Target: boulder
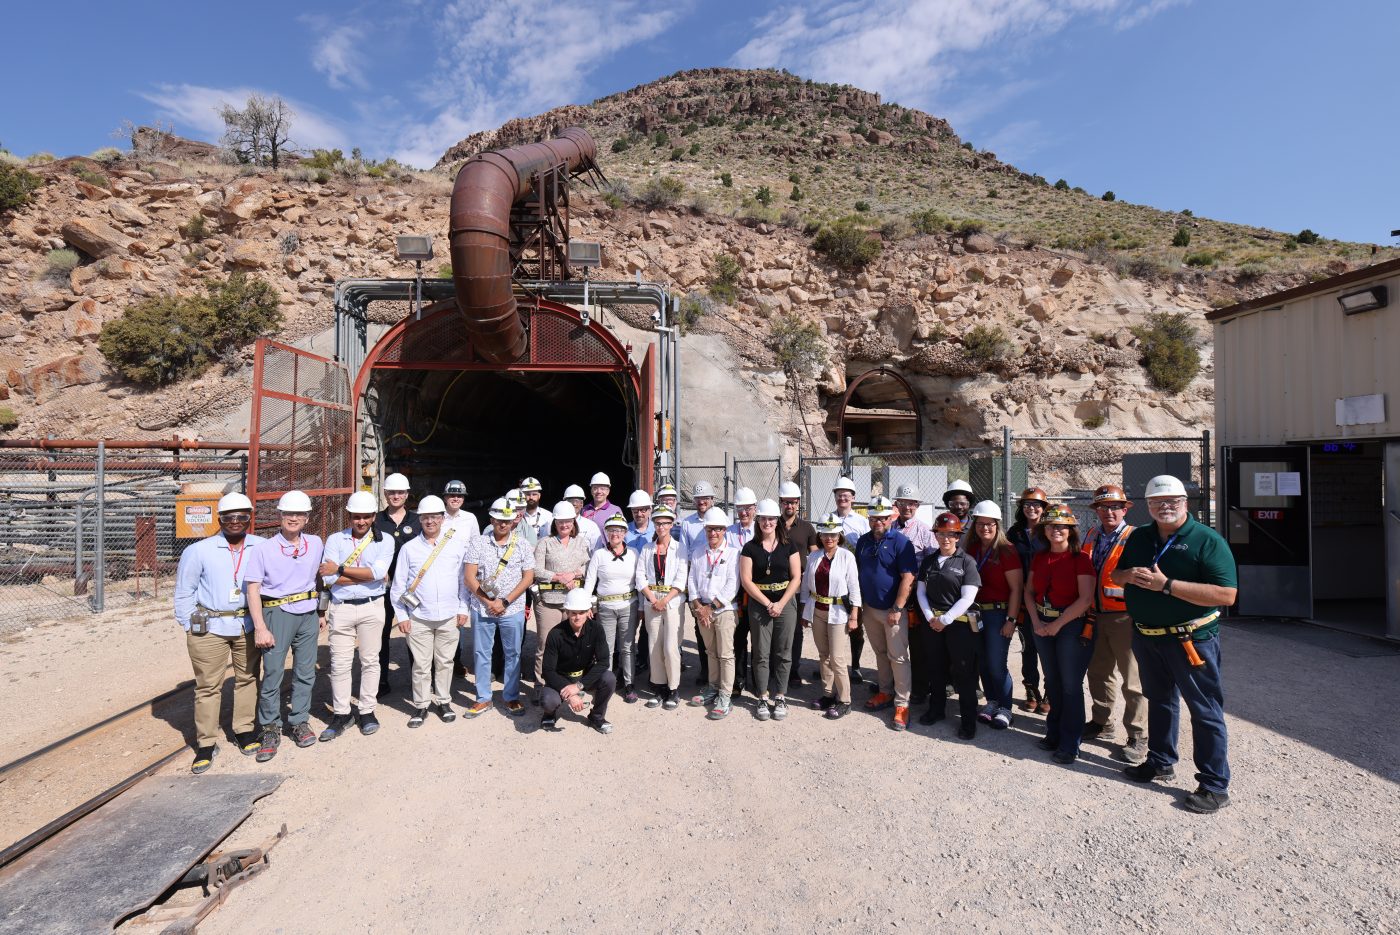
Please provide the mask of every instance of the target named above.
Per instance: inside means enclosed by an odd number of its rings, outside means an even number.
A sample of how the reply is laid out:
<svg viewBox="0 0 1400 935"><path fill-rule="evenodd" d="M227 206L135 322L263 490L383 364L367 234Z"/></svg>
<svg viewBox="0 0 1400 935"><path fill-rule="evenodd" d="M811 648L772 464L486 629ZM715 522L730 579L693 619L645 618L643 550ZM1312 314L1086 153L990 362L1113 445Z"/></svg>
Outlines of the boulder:
<svg viewBox="0 0 1400 935"><path fill-rule="evenodd" d="M227 260L241 267L255 269L268 267L270 258L268 244L256 241L244 241L234 246L227 254Z"/></svg>
<svg viewBox="0 0 1400 935"><path fill-rule="evenodd" d="M68 308L63 314L62 326L64 335L70 339L88 341L95 339L100 333L103 323L101 306L93 299L84 299Z"/></svg>
<svg viewBox="0 0 1400 935"><path fill-rule="evenodd" d="M880 312L877 321L880 328L891 335L899 348L907 348L912 341L918 322L918 315L914 305L907 303L896 303L885 306Z"/></svg>
<svg viewBox="0 0 1400 935"><path fill-rule="evenodd" d="M996 242L992 237L984 233L976 233L968 236L964 239L963 246L967 252L977 254L988 253L996 250Z"/></svg>
<svg viewBox="0 0 1400 935"><path fill-rule="evenodd" d="M1045 322L1055 315L1058 310L1058 304L1051 296L1045 296L1027 305L1026 312L1037 321Z"/></svg>
<svg viewBox="0 0 1400 935"><path fill-rule="evenodd" d="M111 192L107 189L100 186L94 185L80 179L75 181L78 190L83 196L89 200L95 201L104 200L111 197Z"/></svg>
<svg viewBox="0 0 1400 935"><path fill-rule="evenodd" d="M757 275L758 286L766 290L774 290L790 286L792 282L792 271L788 269L770 269L760 270Z"/></svg>
<svg viewBox="0 0 1400 935"><path fill-rule="evenodd" d="M1022 304L1028 304L1036 300L1042 295L1043 291L1040 286L1027 286L1021 290L1021 300Z"/></svg>
<svg viewBox="0 0 1400 935"><path fill-rule="evenodd" d="M90 256L99 258L127 251L134 240L103 221L86 218L75 218L62 225L61 234L65 242Z"/></svg>
<svg viewBox="0 0 1400 935"><path fill-rule="evenodd" d="M116 200L109 207L109 212L113 218L119 222L144 226L152 223L151 217L145 213L124 201Z"/></svg>
<svg viewBox="0 0 1400 935"><path fill-rule="evenodd" d="M932 293L932 296L935 301L944 302L952 300L961 293L961 288L951 284L943 284L935 288Z"/></svg>
<svg viewBox="0 0 1400 935"><path fill-rule="evenodd" d="M55 311L66 307L69 301L65 294L48 281L39 280L23 284L19 292L19 310L23 315L32 317L46 312Z"/></svg>
<svg viewBox="0 0 1400 935"><path fill-rule="evenodd" d="M251 191L249 192L238 192L226 198L222 207L223 214L228 218L240 220L248 220L270 209L274 203L271 195L264 191Z"/></svg>
<svg viewBox="0 0 1400 935"><path fill-rule="evenodd" d="M21 373L23 391L34 396L37 400L71 386L92 384L102 379L105 371L101 357L95 353L87 353L51 360Z"/></svg>
<svg viewBox="0 0 1400 935"><path fill-rule="evenodd" d="M1065 267L1059 267L1051 274L1050 281L1052 286L1059 288L1069 283L1074 278L1074 272L1071 268Z"/></svg>

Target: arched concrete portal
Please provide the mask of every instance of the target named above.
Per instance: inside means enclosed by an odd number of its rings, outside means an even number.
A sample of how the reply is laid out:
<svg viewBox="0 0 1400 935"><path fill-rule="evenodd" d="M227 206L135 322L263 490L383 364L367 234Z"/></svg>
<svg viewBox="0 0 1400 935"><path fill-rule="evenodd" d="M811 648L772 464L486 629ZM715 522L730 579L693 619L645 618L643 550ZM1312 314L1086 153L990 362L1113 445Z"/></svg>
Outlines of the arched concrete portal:
<svg viewBox="0 0 1400 935"><path fill-rule="evenodd" d="M908 380L896 371L887 367L878 367L860 375L850 382L835 414L835 437L832 442L839 445L849 435L855 448L872 452L920 450L923 446L923 427L922 412L918 397Z"/></svg>

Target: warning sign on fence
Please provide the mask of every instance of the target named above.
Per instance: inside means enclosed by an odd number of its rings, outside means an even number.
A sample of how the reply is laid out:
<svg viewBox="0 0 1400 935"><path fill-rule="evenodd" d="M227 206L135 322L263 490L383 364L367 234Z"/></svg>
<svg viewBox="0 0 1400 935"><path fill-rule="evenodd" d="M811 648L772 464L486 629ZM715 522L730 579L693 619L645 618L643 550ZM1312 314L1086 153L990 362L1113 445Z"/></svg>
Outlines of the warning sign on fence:
<svg viewBox="0 0 1400 935"><path fill-rule="evenodd" d="M198 494L176 496L176 538L201 538L211 535L218 530L216 510L218 497Z"/></svg>

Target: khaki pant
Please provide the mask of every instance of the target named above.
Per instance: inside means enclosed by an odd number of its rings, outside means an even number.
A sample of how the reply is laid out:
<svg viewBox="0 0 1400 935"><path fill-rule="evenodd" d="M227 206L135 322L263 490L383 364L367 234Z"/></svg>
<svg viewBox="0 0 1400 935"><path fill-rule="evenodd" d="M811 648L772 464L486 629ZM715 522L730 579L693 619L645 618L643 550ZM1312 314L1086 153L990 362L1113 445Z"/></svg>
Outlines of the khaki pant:
<svg viewBox="0 0 1400 935"><path fill-rule="evenodd" d="M892 627L887 623L889 611L871 608L864 611L861 616L866 632L867 639L876 656L879 692L893 696L896 706L908 706L912 682L912 673L909 655L908 613L900 613L896 624Z"/></svg>
<svg viewBox="0 0 1400 935"><path fill-rule="evenodd" d="M663 685L673 691L679 687L681 668L681 609L684 604L683 599L677 598L670 601L663 612L656 612L644 597L641 601L643 617L650 646L649 667L649 677L653 685Z"/></svg>
<svg viewBox="0 0 1400 935"><path fill-rule="evenodd" d="M332 604L327 611L328 642L330 653L330 678L333 714L350 715L353 663L357 645L360 653L360 691L357 701L360 715L372 713L376 706L376 695L380 674L379 650L382 637L383 606L384 598L380 597L363 604Z"/></svg>
<svg viewBox="0 0 1400 935"><path fill-rule="evenodd" d="M851 704L851 691L849 669L851 658L850 642L845 625L833 625L828 622L829 607L818 603L814 610L811 627L819 656L824 696L834 697L839 703Z"/></svg>
<svg viewBox="0 0 1400 935"><path fill-rule="evenodd" d="M537 648L534 665L534 681L538 689L544 685L543 666L547 637L554 628L564 621L565 615L561 605L549 605L541 601L534 605L533 612L537 637Z"/></svg>
<svg viewBox="0 0 1400 935"><path fill-rule="evenodd" d="M1099 615L1096 621L1095 645L1088 669L1087 680L1092 702L1092 720L1098 724L1109 725L1119 690L1114 675L1116 669L1121 676L1124 705L1123 723L1130 741L1147 737L1148 703L1142 691L1137 662L1132 649L1134 626L1128 613L1104 614Z"/></svg>
<svg viewBox="0 0 1400 935"><path fill-rule="evenodd" d="M424 709L431 703L445 705L450 702L451 683L453 664L458 642L455 616L439 621L426 621L411 617L411 630L406 636L412 658L412 702L415 708Z"/></svg>
<svg viewBox="0 0 1400 935"><path fill-rule="evenodd" d="M731 694L735 677L734 633L736 626L735 612L731 610L716 611L712 614L710 627L700 626L697 617L697 630L703 637L709 664L710 686L726 697Z"/></svg>
<svg viewBox="0 0 1400 935"><path fill-rule="evenodd" d="M222 688L230 662L234 671L234 682L232 727L235 735L254 731L258 692L258 663L260 656L254 645L252 633L228 637L208 633L198 636L187 633L187 647L195 679L194 708L197 747L214 746L218 743Z"/></svg>

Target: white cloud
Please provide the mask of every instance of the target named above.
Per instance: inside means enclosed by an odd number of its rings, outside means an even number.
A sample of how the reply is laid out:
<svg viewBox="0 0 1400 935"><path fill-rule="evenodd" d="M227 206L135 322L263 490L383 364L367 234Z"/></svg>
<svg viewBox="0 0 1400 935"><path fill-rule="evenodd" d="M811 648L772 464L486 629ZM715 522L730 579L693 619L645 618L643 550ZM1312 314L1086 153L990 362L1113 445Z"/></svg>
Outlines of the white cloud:
<svg viewBox="0 0 1400 935"><path fill-rule="evenodd" d="M176 133L217 142L224 132L224 125L218 111L226 104L241 108L252 93L276 98L276 93L249 87L213 88L188 84L160 84L153 90L139 93L142 97L156 106L161 116L174 121ZM293 112L291 139L296 148L349 148L348 137L337 121L321 114L308 105L281 96Z"/></svg>
<svg viewBox="0 0 1400 935"><path fill-rule="evenodd" d="M331 88L339 90L346 90L352 88L364 90L369 86L363 73L361 53L356 46L364 34L360 27L351 25L341 25L330 29L318 38L314 46L312 54L312 66L325 75Z"/></svg>

